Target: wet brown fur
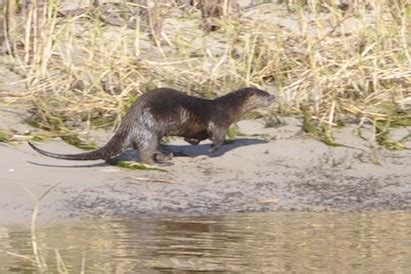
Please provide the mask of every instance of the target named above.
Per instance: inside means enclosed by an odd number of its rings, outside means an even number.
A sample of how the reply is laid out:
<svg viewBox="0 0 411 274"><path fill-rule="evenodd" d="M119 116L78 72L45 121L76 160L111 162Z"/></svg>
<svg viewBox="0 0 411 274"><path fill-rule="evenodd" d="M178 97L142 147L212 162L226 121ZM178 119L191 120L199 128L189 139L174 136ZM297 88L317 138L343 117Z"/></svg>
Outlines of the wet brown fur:
<svg viewBox="0 0 411 274"><path fill-rule="evenodd" d="M274 100L274 96L264 91L254 88L244 88L212 100L190 96L178 91L167 88L161 88L144 93L131 107L124 117L119 128L110 140L101 148L91 152L76 154L58 154L45 151L40 149L29 142L30 146L39 153L54 158L72 160L94 160L101 159L108 160L118 155L128 148L131 147L139 151L140 161L151 164L155 161L157 147L161 138L165 136L178 136L182 137L191 144L196 144L208 138L212 141L211 152L217 151L223 143L228 129L231 124L240 120L244 113L255 108L269 106Z"/></svg>

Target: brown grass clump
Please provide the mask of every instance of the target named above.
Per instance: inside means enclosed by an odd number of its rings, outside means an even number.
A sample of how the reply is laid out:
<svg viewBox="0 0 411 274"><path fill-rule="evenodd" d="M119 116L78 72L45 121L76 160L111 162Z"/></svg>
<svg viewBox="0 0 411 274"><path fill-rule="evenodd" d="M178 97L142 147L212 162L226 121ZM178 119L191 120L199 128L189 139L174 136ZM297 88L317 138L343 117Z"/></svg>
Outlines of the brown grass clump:
<svg viewBox="0 0 411 274"><path fill-rule="evenodd" d="M306 105L313 119L330 127L348 118L376 121L385 121L393 117L410 119L411 85L410 35L411 7L406 1L381 0L363 4L343 6L330 1L307 1L309 6L299 5L299 1L289 1L285 4L257 4L241 7L239 16L225 16L210 19L219 28L210 34L203 31L200 11L179 1L120 1L122 4L105 3L111 5L109 17L115 14L122 18L111 24L110 19L102 20L101 9L94 7L83 7L78 13L61 10L61 3L55 0L45 2L35 1L18 15L16 6L3 9L8 15L7 47L19 64L18 69L24 76L28 91L23 94L13 94L12 100L28 101L33 105L32 124L63 135L87 128L117 124L131 102L147 90L162 86L177 88L191 94L206 96L217 96L243 86L253 85L271 90L274 85L279 98L279 107L283 113L301 114L301 107Z"/></svg>

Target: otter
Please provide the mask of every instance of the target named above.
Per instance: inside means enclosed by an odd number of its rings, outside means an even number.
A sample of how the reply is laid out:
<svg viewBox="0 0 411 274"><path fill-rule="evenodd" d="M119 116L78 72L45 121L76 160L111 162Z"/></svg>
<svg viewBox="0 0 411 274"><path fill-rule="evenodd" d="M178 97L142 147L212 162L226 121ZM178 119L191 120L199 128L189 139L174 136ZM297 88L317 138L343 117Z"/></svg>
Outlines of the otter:
<svg viewBox="0 0 411 274"><path fill-rule="evenodd" d="M161 88L149 91L140 96L133 104L123 118L119 128L108 142L102 147L94 151L77 154L59 154L45 151L28 142L33 149L43 155L59 159L74 160L96 160L100 159L108 161L130 147L138 150L141 163L152 164L159 161L157 149L160 139L165 136L176 136L183 137L189 143L195 145L208 138L212 141L210 152L215 153L224 142L227 131L231 124L240 120L245 113L256 108L269 106L273 103L275 96L256 88L243 88L214 99L207 99L191 96L170 88Z"/></svg>

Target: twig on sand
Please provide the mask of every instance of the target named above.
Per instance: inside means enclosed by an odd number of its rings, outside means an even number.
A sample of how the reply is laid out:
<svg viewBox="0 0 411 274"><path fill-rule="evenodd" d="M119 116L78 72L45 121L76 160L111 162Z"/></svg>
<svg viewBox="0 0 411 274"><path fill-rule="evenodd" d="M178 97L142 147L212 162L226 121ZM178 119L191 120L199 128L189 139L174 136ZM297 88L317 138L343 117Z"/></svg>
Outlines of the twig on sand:
<svg viewBox="0 0 411 274"><path fill-rule="evenodd" d="M267 199L258 201L257 203L263 205L277 204L280 201L276 198L270 198L272 199Z"/></svg>
<svg viewBox="0 0 411 274"><path fill-rule="evenodd" d="M166 184L177 184L177 182L172 180L160 179L151 178L137 177L132 177L133 180L149 182L168 183ZM127 182L130 183L134 183L132 182Z"/></svg>

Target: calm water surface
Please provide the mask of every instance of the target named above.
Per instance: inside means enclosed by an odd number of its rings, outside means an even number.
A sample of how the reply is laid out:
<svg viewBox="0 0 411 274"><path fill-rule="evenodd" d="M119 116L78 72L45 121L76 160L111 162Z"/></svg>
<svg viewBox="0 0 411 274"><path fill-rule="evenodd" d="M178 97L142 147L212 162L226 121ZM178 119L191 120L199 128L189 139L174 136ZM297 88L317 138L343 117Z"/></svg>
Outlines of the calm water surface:
<svg viewBox="0 0 411 274"><path fill-rule="evenodd" d="M242 213L202 217L130 217L119 219L102 219L72 222L38 227L38 240L41 256L45 261L49 271L54 272L65 265L71 273L80 273L82 269L87 273L129 273L140 271L153 273L174 271L179 272L201 271L205 272L252 271L269 273L277 271L318 272L369 272L410 273L411 265L411 212L341 213L288 213ZM29 225L25 227L0 226L0 273L30 273L36 266L28 259L33 258ZM19 257L15 254L28 257Z"/></svg>

